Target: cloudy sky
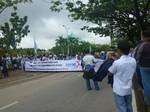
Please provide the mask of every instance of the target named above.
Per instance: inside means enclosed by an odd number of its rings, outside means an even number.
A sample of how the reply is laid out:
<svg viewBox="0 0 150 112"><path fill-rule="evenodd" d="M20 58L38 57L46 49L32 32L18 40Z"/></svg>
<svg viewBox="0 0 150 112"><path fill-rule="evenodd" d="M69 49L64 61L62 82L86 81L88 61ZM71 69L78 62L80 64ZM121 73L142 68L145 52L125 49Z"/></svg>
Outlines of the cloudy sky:
<svg viewBox="0 0 150 112"><path fill-rule="evenodd" d="M82 40L83 40L98 44L108 44L110 43L110 39L105 37L101 38L97 35L97 36L92 33L88 33L87 31L83 31L79 29L86 24L91 24L81 21L79 21L71 22L71 18L70 20L67 15L67 11L63 11L59 13L51 12L49 8L50 6L49 0L33 0L33 3L22 5L19 6L19 14L22 16L28 16L28 23L30 26L30 31L31 31L29 35L23 39L19 47L28 48L32 48L33 46L33 37L36 40L38 48L42 48L47 49L51 48L55 45L55 41L58 37L58 36L62 35L66 36L67 35L67 31L66 31L68 28L68 32L78 37ZM9 15L8 10L1 15L1 21L4 22ZM66 28L63 27L65 24Z"/></svg>

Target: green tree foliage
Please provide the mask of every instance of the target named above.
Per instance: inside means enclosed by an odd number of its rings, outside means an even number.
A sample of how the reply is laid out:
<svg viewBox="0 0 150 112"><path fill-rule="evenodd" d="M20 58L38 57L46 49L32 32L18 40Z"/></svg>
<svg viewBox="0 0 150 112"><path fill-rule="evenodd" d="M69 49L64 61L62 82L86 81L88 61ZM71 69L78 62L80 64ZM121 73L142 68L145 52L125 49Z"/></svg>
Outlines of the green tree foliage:
<svg viewBox="0 0 150 112"><path fill-rule="evenodd" d="M81 29L85 29L91 32L95 32L93 33L98 34L101 36L108 36L122 38L120 37L125 37L127 38L134 43L135 43L141 39L141 32L144 24L150 23L150 0L90 0L86 3L85 3L81 0L64 0L63 2L60 0L53 0L51 3L51 10L54 11L58 11L62 10L63 7L66 6L65 8L70 12L69 16L74 20L81 20L89 22L95 24L94 27L89 26L85 26Z"/></svg>
<svg viewBox="0 0 150 112"><path fill-rule="evenodd" d="M27 20L27 16L26 16L22 18L20 18L17 14L15 9L15 13L14 11L11 15L11 19L10 17L9 22L4 23L4 25L0 27L0 29L2 33L3 37L0 38L0 46L5 49L7 50L11 48L16 49L18 43L20 43L21 39L28 34L29 30L29 26L27 25L26 24Z"/></svg>
<svg viewBox="0 0 150 112"><path fill-rule="evenodd" d="M35 55L34 50L34 48L19 48L17 49L9 49L7 53L7 55L14 56L34 56ZM47 53L46 50L42 49L38 49L38 51L37 49L38 55L43 55ZM4 53L2 52L4 51L0 50L0 56L5 55L1 53Z"/></svg>
<svg viewBox="0 0 150 112"><path fill-rule="evenodd" d="M91 47L93 52L108 51L110 50L110 46L108 45L102 45L90 44L90 43L85 41L81 41L80 39L75 37L71 35L69 35L68 38L63 38L63 36L59 36L59 37L60 38L56 39L56 46L54 46L51 50L50 48L50 52L54 53L55 54L62 54L67 55L68 53L68 47L69 49L69 54L71 55L75 55L81 53L85 53L85 51L89 50L90 46Z"/></svg>
<svg viewBox="0 0 150 112"><path fill-rule="evenodd" d="M18 49L10 49L8 50L8 54L6 55L16 56L20 55L21 56L34 56L34 49L32 48L20 48Z"/></svg>
<svg viewBox="0 0 150 112"><path fill-rule="evenodd" d="M31 0L0 0L0 14L6 9L10 7L17 7L15 6L19 3L25 2L24 3L33 1Z"/></svg>
<svg viewBox="0 0 150 112"><path fill-rule="evenodd" d="M55 47L53 48L54 50L59 51L63 54L66 54L67 53L66 48L67 50L67 43L68 45L67 39L63 38L63 36L59 36L58 40L57 38L56 41L56 49Z"/></svg>
<svg viewBox="0 0 150 112"><path fill-rule="evenodd" d="M0 17L4 10L6 10L8 8L12 8L14 10L11 14L11 16L8 22L6 22L3 24L1 23L0 29L0 33L2 33L2 36L0 38L0 48L2 48L6 51L11 48L12 48L16 49L17 45L18 44L19 44L22 38L28 34L29 30L29 26L27 24L26 26L27 20L27 16L21 17L20 18L17 14L17 4L22 3L30 2L33 0L0 0Z"/></svg>
<svg viewBox="0 0 150 112"><path fill-rule="evenodd" d="M63 38L63 36L59 36L58 40L57 38L56 41L56 47L52 48L55 49L52 51L56 50L57 51L61 51L59 53L66 54L68 53L68 49L69 51L70 54L75 54L77 53L73 51L77 51L75 50L79 44L79 39L75 37L74 37L71 35L70 34L67 38ZM58 54L58 52L56 53Z"/></svg>

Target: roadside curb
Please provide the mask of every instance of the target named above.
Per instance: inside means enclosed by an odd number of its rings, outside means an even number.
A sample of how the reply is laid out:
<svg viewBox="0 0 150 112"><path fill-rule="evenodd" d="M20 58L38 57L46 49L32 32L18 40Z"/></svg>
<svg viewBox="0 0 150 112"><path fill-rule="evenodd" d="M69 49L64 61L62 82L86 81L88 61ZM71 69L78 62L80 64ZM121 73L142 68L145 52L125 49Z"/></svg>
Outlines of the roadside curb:
<svg viewBox="0 0 150 112"><path fill-rule="evenodd" d="M132 91L133 97L132 103L133 107L133 112L137 112L137 107L135 98L135 94L134 90Z"/></svg>

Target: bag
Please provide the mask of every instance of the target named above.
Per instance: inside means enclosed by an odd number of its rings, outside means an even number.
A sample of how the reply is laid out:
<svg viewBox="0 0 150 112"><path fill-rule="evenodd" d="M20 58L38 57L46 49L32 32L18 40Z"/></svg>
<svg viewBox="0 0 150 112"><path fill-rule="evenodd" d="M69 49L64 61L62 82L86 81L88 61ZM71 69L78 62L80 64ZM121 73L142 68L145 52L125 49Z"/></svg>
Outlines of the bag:
<svg viewBox="0 0 150 112"><path fill-rule="evenodd" d="M89 64L85 66L84 71L86 72L90 72L94 71L94 65L91 65Z"/></svg>
<svg viewBox="0 0 150 112"><path fill-rule="evenodd" d="M94 65L89 65L89 64L85 66L84 71L83 78L87 78L91 79L95 76Z"/></svg>

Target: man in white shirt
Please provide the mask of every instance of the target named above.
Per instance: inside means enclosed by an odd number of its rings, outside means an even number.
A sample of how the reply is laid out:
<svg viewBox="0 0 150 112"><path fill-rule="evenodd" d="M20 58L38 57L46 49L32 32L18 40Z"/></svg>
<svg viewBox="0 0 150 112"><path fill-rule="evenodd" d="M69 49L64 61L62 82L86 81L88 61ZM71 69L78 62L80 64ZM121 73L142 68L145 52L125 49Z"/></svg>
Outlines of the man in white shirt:
<svg viewBox="0 0 150 112"><path fill-rule="evenodd" d="M109 72L114 75L114 78L113 89L115 101L117 108L118 112L133 112L132 105L132 82L133 74L135 73L136 67L136 60L128 55L130 50L130 46L129 46L128 42L120 42L118 45L118 53L121 55L120 59L116 60L113 64L109 69Z"/></svg>
<svg viewBox="0 0 150 112"><path fill-rule="evenodd" d="M87 88L88 90L92 90L90 82L90 79L93 79L95 74L94 69L95 65L97 61L94 56L90 53L88 52L90 51L86 51L86 55L84 56L82 60L83 60L84 69L84 73L83 78L85 79ZM95 88L96 90L100 90L98 83L98 81L94 81ZM86 71L87 67L91 67L88 69L92 69L90 71Z"/></svg>
<svg viewBox="0 0 150 112"><path fill-rule="evenodd" d="M84 65L88 65L88 64L92 65L96 65L95 64L97 61L93 55L89 53L88 53L83 57Z"/></svg>

